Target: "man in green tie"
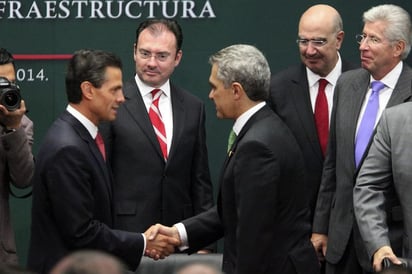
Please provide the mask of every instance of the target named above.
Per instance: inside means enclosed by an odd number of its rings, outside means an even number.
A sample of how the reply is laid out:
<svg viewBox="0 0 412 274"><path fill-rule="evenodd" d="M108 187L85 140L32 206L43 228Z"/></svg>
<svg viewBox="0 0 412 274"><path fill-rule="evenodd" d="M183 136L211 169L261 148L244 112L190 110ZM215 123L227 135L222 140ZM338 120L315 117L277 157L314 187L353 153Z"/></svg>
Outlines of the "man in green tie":
<svg viewBox="0 0 412 274"><path fill-rule="evenodd" d="M252 273L267 274L279 273L286 274L305 273L310 274L319 273L319 267L315 251L310 241L310 222L307 196L303 184L305 180L303 157L295 139L290 131L282 121L265 103L269 93L270 71L267 61L259 50L249 45L234 45L223 49L211 56L209 60L212 67L209 81L211 88L209 98L215 103L217 118L234 120L233 130L237 137L225 161L220 178L218 205L201 214L176 224L172 228L159 225L154 226L151 235L160 233L175 237L180 243L180 248L194 252L203 246L224 237L223 271L227 274L248 274ZM149 250L147 254L156 255Z"/></svg>

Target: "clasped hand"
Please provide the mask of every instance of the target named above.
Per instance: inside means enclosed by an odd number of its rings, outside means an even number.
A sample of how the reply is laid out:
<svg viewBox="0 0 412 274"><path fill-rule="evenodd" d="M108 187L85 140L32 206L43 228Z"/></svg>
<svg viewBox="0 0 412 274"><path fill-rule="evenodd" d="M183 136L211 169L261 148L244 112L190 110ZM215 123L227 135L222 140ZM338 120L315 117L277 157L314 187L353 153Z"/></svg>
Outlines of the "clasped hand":
<svg viewBox="0 0 412 274"><path fill-rule="evenodd" d="M176 227L170 227L164 226L160 224L157 224L152 226L144 233L146 238L146 246L145 255L155 260L163 259L173 253L175 246L181 245L180 237Z"/></svg>

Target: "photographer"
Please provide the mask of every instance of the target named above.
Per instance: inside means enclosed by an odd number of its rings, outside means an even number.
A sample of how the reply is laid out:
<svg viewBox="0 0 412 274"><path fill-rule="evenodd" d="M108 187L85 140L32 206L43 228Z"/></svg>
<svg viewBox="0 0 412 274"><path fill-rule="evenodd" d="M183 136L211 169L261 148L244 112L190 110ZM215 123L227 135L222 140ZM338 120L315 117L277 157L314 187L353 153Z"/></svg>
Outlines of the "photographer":
<svg viewBox="0 0 412 274"><path fill-rule="evenodd" d="M24 101L20 99L18 88L14 83L16 79L16 71L13 57L6 49L0 48L0 78L0 90L0 243L0 262L10 264L18 264L14 234L11 224L9 204L10 183L19 188L24 188L29 186L34 170L34 161L31 149L33 142L33 122L25 115L26 109ZM11 90L11 95L6 92ZM17 103L13 102L18 97Z"/></svg>

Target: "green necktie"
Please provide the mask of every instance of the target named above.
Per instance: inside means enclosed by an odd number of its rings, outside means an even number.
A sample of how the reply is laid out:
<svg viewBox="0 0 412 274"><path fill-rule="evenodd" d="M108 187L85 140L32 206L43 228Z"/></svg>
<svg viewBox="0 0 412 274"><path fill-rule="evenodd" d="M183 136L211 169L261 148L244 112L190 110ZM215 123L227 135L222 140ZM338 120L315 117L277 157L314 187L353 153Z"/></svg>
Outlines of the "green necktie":
<svg viewBox="0 0 412 274"><path fill-rule="evenodd" d="M230 132L228 140L228 144L227 151L229 152L231 148L232 147L234 142L236 138L236 134L233 130L233 128Z"/></svg>

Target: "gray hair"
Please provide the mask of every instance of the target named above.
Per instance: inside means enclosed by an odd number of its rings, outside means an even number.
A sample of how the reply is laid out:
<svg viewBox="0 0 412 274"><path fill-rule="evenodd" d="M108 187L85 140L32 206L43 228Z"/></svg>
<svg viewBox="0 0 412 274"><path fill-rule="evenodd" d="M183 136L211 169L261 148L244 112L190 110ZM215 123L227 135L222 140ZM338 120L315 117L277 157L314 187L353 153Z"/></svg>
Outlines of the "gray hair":
<svg viewBox="0 0 412 274"><path fill-rule="evenodd" d="M410 52L412 39L412 29L410 16L407 11L400 7L392 4L386 4L382 5L376 6L363 13L363 23L372 23L378 21L383 21L387 23L387 26L384 32L385 37L392 42L400 41L401 40L405 42L405 48L401 56L402 60L406 58Z"/></svg>
<svg viewBox="0 0 412 274"><path fill-rule="evenodd" d="M270 80L270 68L267 61L262 52L261 52L254 46L242 44L237 44L225 48L212 55L209 59L210 65L217 64L217 76L224 84L225 88L229 87L233 82L237 82L241 84L250 100L257 101L266 100L269 94Z"/></svg>

